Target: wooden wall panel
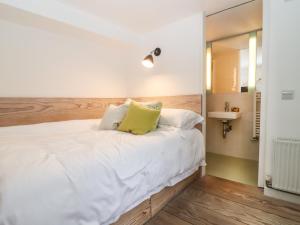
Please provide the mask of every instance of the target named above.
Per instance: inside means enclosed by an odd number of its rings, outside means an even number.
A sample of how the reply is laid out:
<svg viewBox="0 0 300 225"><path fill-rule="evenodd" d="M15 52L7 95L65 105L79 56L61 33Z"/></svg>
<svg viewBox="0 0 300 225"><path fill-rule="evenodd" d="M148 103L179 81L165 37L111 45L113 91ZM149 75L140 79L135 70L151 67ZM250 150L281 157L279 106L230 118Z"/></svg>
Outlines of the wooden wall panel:
<svg viewBox="0 0 300 225"><path fill-rule="evenodd" d="M123 99L83 99L78 98L74 99L70 98L0 98L0 126L20 125L27 124L32 124L45 122L60 121L78 119L87 119L100 118L103 114L106 107L110 104L117 104L122 103Z"/></svg>
<svg viewBox="0 0 300 225"><path fill-rule="evenodd" d="M108 104L121 104L127 99L123 98L0 98L0 126L7 126L18 125L33 124L45 122L49 122L82 119L93 119L102 117ZM201 113L201 95L187 95L185 96L155 97L145 97L133 98L138 101L153 101L157 100L163 102L164 107L189 109L199 113Z"/></svg>
<svg viewBox="0 0 300 225"><path fill-rule="evenodd" d="M163 107L169 108L188 109L196 112L201 114L201 95L186 95L184 96L178 96L158 97L146 97L134 98L134 100L139 101L159 101L163 102Z"/></svg>

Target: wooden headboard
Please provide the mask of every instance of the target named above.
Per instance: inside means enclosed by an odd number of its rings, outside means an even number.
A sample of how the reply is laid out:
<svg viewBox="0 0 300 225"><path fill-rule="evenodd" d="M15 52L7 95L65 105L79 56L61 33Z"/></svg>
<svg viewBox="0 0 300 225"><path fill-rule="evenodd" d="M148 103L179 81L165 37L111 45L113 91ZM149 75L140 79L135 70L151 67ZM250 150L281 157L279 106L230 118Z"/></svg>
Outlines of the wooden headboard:
<svg viewBox="0 0 300 225"><path fill-rule="evenodd" d="M110 104L122 104L125 100L125 98L0 98L0 127L6 126L19 125L34 124L38 123L59 121L83 119L90 119L102 117L106 107ZM182 96L158 97L146 97L132 98L138 101L155 101L157 100L162 102L164 107L188 109L201 114L201 95L186 95Z"/></svg>

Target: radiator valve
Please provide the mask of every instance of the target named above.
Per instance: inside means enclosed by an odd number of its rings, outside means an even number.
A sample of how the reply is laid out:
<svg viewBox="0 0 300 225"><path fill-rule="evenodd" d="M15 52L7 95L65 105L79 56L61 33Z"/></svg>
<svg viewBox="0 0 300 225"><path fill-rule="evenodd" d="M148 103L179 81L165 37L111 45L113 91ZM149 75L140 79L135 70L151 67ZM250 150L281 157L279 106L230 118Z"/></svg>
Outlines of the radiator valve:
<svg viewBox="0 0 300 225"><path fill-rule="evenodd" d="M266 182L266 186L270 188L272 188L272 177L270 175L266 175L265 182Z"/></svg>

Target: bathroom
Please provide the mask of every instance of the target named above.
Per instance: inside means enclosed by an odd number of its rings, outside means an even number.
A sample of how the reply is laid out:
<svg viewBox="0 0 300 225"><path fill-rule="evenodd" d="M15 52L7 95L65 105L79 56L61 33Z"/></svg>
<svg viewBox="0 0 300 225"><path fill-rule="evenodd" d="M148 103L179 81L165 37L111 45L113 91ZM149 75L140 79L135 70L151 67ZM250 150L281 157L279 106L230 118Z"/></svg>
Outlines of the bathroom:
<svg viewBox="0 0 300 225"><path fill-rule="evenodd" d="M260 106L261 92L262 70L262 28L259 24L257 29L251 29L235 34L229 33L218 38L207 42L207 65L206 88L206 101L207 121L206 128L207 174L218 177L250 185L257 186L258 180L259 145L260 123ZM211 18L207 18L208 22L208 34L211 27L215 28L224 16L230 17L243 16L243 11L248 10L249 12L249 7L259 7L258 5L254 6L245 5L235 9L231 9L226 12L222 12L221 15L215 15ZM226 28L226 32L237 25L228 24ZM248 20L239 20L243 22Z"/></svg>

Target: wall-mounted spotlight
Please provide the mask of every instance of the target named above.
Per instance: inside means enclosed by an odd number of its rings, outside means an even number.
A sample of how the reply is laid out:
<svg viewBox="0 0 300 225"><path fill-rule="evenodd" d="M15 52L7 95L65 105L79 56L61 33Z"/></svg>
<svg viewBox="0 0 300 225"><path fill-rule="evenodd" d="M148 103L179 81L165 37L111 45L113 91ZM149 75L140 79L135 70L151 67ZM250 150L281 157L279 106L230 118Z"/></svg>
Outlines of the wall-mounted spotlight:
<svg viewBox="0 0 300 225"><path fill-rule="evenodd" d="M153 55L154 53L154 56L159 56L161 53L161 49L159 48L154 49L156 50L151 51L149 55L145 57L143 61L142 62L143 66L147 68L152 68L154 66L154 62Z"/></svg>

